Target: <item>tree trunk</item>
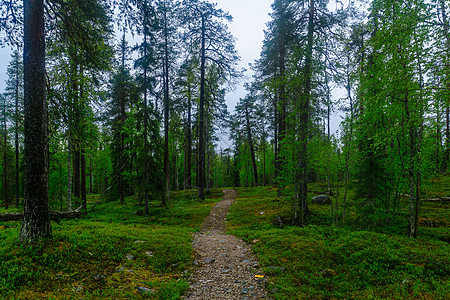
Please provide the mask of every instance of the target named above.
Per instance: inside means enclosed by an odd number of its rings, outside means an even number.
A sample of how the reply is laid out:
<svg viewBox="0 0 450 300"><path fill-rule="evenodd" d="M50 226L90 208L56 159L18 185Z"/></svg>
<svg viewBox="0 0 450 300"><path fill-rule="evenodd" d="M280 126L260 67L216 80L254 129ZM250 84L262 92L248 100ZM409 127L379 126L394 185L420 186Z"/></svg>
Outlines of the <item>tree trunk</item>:
<svg viewBox="0 0 450 300"><path fill-rule="evenodd" d="M43 238L50 238L52 234L49 212L48 197L47 141L45 74L45 46L44 23L44 5L43 0L24 0L24 124L25 144L24 142L25 174L24 213L20 236L20 240L35 242Z"/></svg>
<svg viewBox="0 0 450 300"><path fill-rule="evenodd" d="M297 163L298 165L296 173L296 199L301 208L301 224L304 225L304 219L308 212L307 194L308 176L308 138L310 101L312 86L312 64L314 29L314 0L310 0L309 9L308 35L305 62L305 84L300 105L299 144L299 148L297 154ZM296 221L298 221L298 212L295 212Z"/></svg>
<svg viewBox="0 0 450 300"><path fill-rule="evenodd" d="M68 176L67 195L67 209L68 211L72 210L72 184L73 184L72 180L73 176L72 171L72 147L71 136L69 133L68 142Z"/></svg>
<svg viewBox="0 0 450 300"><path fill-rule="evenodd" d="M192 168L192 125L191 115L192 105L191 82L191 74L189 70L187 79L188 83L188 93L187 97L188 102L187 115L186 133L185 141L186 139L185 152L185 158L184 183L184 188L189 190L192 186L192 174L191 176Z"/></svg>
<svg viewBox="0 0 450 300"><path fill-rule="evenodd" d="M169 61L168 54L169 48L167 21L166 7L164 7L164 49L165 53L164 62L164 121L164 163L165 185L165 195L163 198L162 205L166 206L170 198L170 180L169 157L169 114L170 116L169 107Z"/></svg>
<svg viewBox="0 0 450 300"><path fill-rule="evenodd" d="M255 186L258 186L258 175L256 161L254 148L251 131L250 121L248 108L248 104L247 101L245 105L245 109L247 128L247 134L250 150L251 157L252 161L253 170L254 182Z"/></svg>
<svg viewBox="0 0 450 300"><path fill-rule="evenodd" d="M198 176L199 194L199 198L203 201L205 198L205 190L206 178L205 174L206 170L205 161L205 149L206 151L205 142L205 71L206 51L205 47L206 39L206 17L202 15L201 42L201 64L200 69L201 73L200 80L200 90L199 113L199 129L198 162Z"/></svg>
<svg viewBox="0 0 450 300"><path fill-rule="evenodd" d="M19 117L19 103L18 105L19 99L19 46L17 50L16 72L16 76L15 97L15 166L16 170L15 170L16 192L15 198L16 202L16 207L19 207L19 203L20 183L19 176L20 172L19 167L20 169L19 162L19 139L18 135Z"/></svg>
<svg viewBox="0 0 450 300"><path fill-rule="evenodd" d="M81 181L81 195L82 207L85 212L87 212L87 199L86 180L86 156L85 151L83 148L81 151L80 161Z"/></svg>
<svg viewBox="0 0 450 300"><path fill-rule="evenodd" d="M147 70L148 72L147 63L147 39L149 34L148 31L148 19L147 4L146 0L144 2L144 61L145 59L144 68L144 138L144 171L144 198L145 212L148 216L149 212L149 203L148 186L149 182L148 165L148 128L147 89Z"/></svg>
<svg viewBox="0 0 450 300"><path fill-rule="evenodd" d="M7 174L8 170L8 166L7 159L8 159L7 154L7 135L6 110L6 97L4 97L4 111L3 109L4 117L3 119L4 123L4 153L3 157L4 163L4 171L3 169L4 177L4 190L5 204L5 208L8 209L9 208L8 189L8 178Z"/></svg>
<svg viewBox="0 0 450 300"><path fill-rule="evenodd" d="M450 94L450 26L447 13L445 4L445 0L439 0L443 24L443 28L445 39L446 39L445 44L445 56L444 60L445 68L445 75L446 92ZM450 163L450 104L447 99L445 104L446 108L446 142L445 163L445 171L447 171ZM448 99L448 94L446 98Z"/></svg>

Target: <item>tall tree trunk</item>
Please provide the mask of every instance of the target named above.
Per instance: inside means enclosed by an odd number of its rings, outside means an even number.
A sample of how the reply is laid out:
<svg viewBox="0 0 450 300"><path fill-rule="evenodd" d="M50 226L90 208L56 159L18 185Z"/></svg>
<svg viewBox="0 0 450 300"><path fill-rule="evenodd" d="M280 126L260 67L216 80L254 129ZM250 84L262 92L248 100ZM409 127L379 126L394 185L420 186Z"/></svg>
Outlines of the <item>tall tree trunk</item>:
<svg viewBox="0 0 450 300"><path fill-rule="evenodd" d="M147 73L148 69L147 64L147 43L148 45L147 39L149 34L148 31L148 19L147 4L147 0L145 0L144 3L144 64L144 138L144 198L145 212L148 216L149 212L149 197L148 192L149 176L148 171L149 173L148 166L148 117L147 100L148 102L147 95Z"/></svg>
<svg viewBox="0 0 450 300"><path fill-rule="evenodd" d="M254 147L252 138L250 120L248 108L248 104L247 101L245 105L245 109L247 128L247 134L250 150L251 157L252 161L253 170L254 182L255 186L258 186L258 175Z"/></svg>
<svg viewBox="0 0 450 300"><path fill-rule="evenodd" d="M19 162L19 139L18 135L19 117L19 103L18 105L19 99L19 47L17 47L17 54L16 69L15 102L15 174L16 188L15 203L16 207L19 207L19 203L20 183L19 176L20 172L19 167L20 169Z"/></svg>
<svg viewBox="0 0 450 300"><path fill-rule="evenodd" d="M125 28L123 29L122 46L122 53L121 62L122 66L121 70L122 74L122 79L120 93L120 142L119 165L119 172L118 176L119 188L119 192L120 202L123 203L125 202L125 185L124 181L123 174L125 167L125 159L124 155L125 149L125 133L123 129L125 125L126 116L125 105L125 100L126 102L124 88L125 88L124 84L125 74L125 57L126 45L125 32Z"/></svg>
<svg viewBox="0 0 450 300"><path fill-rule="evenodd" d="M85 150L84 148L79 152L81 153L80 158L80 162L81 182L81 195L82 207L86 213L87 211L87 199L86 180L86 157Z"/></svg>
<svg viewBox="0 0 450 300"><path fill-rule="evenodd" d="M278 123L278 163L277 161L279 177L276 181L280 180L284 170L285 158L283 149L285 145L283 145L286 134L286 127L287 107L286 88L284 83L280 83L278 94L279 92ZM279 76L282 82L284 82L285 71L285 67L286 61L285 62L286 51L284 41L281 41L279 48ZM279 198L282 194L283 186L279 183L277 193Z"/></svg>
<svg viewBox="0 0 450 300"><path fill-rule="evenodd" d="M67 210L70 211L72 210L72 186L73 182L72 181L73 177L72 170L72 144L71 139L72 139L70 134L68 134L68 161L68 172L67 191Z"/></svg>
<svg viewBox="0 0 450 300"><path fill-rule="evenodd" d="M184 181L184 188L189 190L192 186L192 148L192 122L191 118L192 102L191 85L191 81L190 70L188 73L188 103L187 114L186 135L185 140L186 138L186 149L185 160Z"/></svg>
<svg viewBox="0 0 450 300"><path fill-rule="evenodd" d="M169 158L169 114L170 116L169 107L169 59L168 55L169 47L167 20L166 8L164 2L164 49L165 53L164 62L164 122L164 163L165 185L165 195L163 198L162 205L166 206L170 198L170 181Z"/></svg>
<svg viewBox="0 0 450 300"><path fill-rule="evenodd" d="M446 9L445 0L439 0L442 20L443 22L443 31L445 38L445 56L444 60L445 68L445 79L447 98L448 100L448 94L450 94L450 26ZM450 163L450 104L447 99L445 104L446 108L446 140L445 163L445 171L447 171Z"/></svg>
<svg viewBox="0 0 450 300"><path fill-rule="evenodd" d="M43 238L50 238L52 233L49 215L48 190L47 147L46 99L45 82L45 46L44 23L44 5L43 0L24 0L24 117L24 127L25 141L24 145L25 171L24 214L20 235L20 240L34 242Z"/></svg>
<svg viewBox="0 0 450 300"><path fill-rule="evenodd" d="M312 86L312 62L314 30L314 14L315 10L314 5L314 0L310 0L309 9L308 34L306 54L305 57L305 84L300 104L299 147L297 154L297 161L298 167L296 173L296 198L301 208L301 223L303 226L305 217L308 213L307 193L308 179L308 154L309 118L310 102ZM298 212L295 212L295 216L298 222Z"/></svg>
<svg viewBox="0 0 450 300"><path fill-rule="evenodd" d="M201 64L200 69L201 73L200 80L200 90L199 113L199 121L198 119L199 126L198 163L198 175L199 197L203 201L205 198L205 190L206 178L205 174L206 170L205 162L205 149L206 151L205 142L205 80L206 44L206 17L202 15L201 42Z"/></svg>
<svg viewBox="0 0 450 300"><path fill-rule="evenodd" d="M4 121L4 149L3 157L4 163L4 171L3 169L4 177L4 188L5 208L7 209L9 208L8 189L8 178L7 174L8 170L8 166L7 159L8 159L7 154L7 131L6 112L7 114L6 106L7 108L6 101L6 97L4 97L3 122Z"/></svg>

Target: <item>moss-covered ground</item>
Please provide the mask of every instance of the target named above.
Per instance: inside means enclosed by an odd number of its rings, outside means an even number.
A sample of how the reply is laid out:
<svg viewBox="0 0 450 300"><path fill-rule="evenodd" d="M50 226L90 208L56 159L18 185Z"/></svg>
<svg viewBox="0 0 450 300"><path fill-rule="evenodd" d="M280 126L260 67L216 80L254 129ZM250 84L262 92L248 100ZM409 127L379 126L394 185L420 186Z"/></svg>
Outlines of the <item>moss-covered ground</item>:
<svg viewBox="0 0 450 300"><path fill-rule="evenodd" d="M424 220L429 219L434 220L438 227L432 228L421 226L419 238L415 239L406 237L407 215L405 211L399 210L396 222L367 231L361 228L361 219L358 215L358 201L349 199L347 212L348 216L347 223L333 226L333 212L330 205L309 204L311 212L307 219L308 225L304 227L292 226L289 221L292 214L292 206L288 200L277 198L275 189L269 188L240 188L238 197L229 214L228 231L252 244L261 266L270 279L268 287L274 299L450 299L450 248L448 241L450 234L450 216L447 203L422 203L421 224L425 225ZM434 196L438 189L435 184L430 184L427 196ZM400 203L399 207L408 207L406 203ZM341 196L337 196L338 201L342 201Z"/></svg>
<svg viewBox="0 0 450 300"><path fill-rule="evenodd" d="M273 299L450 299L450 215L448 202L439 203L421 202L419 238L415 239L406 237L408 199L399 198L395 215L385 219L383 214L362 218L361 202L350 188L345 223L332 224L337 209L327 205L311 204L306 227L293 226L290 222L293 207L287 198L278 198L274 188L263 187L259 188L238 188L239 195L228 216L228 231L251 243L260 261L260 266L268 276L266 282ZM17 241L21 222L0 223L0 299L180 299L188 287L188 279L193 259L191 244L192 233L198 231L204 219L215 203L221 199L222 193L217 188L205 202L197 202L196 191L175 192L167 208L160 207L158 200L151 202L149 216L133 215L138 210L136 198L128 198L125 203L102 201L83 219L64 220L59 224L53 222L53 240L37 245L22 244ZM424 198L450 196L450 176L444 176L424 184ZM338 201L338 211L342 213L343 186L333 201ZM97 195L90 195L89 208L97 201Z"/></svg>
<svg viewBox="0 0 450 300"><path fill-rule="evenodd" d="M124 203L116 202L103 202L99 204L82 219L64 220L59 224L52 222L53 232L53 240L37 245L22 244L18 242L20 222L0 223L0 299L7 299L179 299L188 287L187 280L193 257L191 242L192 233L198 231L203 221L215 203L221 199L222 194L221 190L215 190L204 203L196 200L197 191L186 191L174 193L168 208L161 207L158 201L150 202L150 216L139 216L132 214L138 210L136 206L137 200L129 197ZM88 206L96 202L96 195L90 195Z"/></svg>

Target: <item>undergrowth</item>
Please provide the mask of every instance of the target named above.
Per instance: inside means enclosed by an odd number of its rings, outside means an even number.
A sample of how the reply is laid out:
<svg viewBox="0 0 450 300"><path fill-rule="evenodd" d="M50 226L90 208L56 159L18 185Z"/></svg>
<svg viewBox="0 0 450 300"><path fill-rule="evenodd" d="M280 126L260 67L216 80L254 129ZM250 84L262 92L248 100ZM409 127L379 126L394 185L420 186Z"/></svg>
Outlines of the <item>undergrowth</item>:
<svg viewBox="0 0 450 300"><path fill-rule="evenodd" d="M179 299L188 287L188 277L193 255L191 244L192 233L198 231L205 217L223 194L219 190L215 190L205 202L196 201L195 191L182 191L174 194L167 208L161 207L157 201L150 202L150 216L140 216L132 214L139 209L134 198L126 199L125 203L115 202L100 203L82 219L62 220L61 224L52 223L53 231L53 239L36 245L25 244L18 242L20 222L0 223L0 299L104 299ZM88 207L92 207L92 203L88 203ZM96 199L93 194L90 199Z"/></svg>
<svg viewBox="0 0 450 300"><path fill-rule="evenodd" d="M450 232L449 227L445 225L439 228L421 228L422 236L416 239L406 238L405 221L398 222L395 228L367 231L362 230L351 221L356 219L356 212L350 208L348 212L350 217L346 225L332 226L333 215L331 205L322 205L310 204L311 213L308 218L308 225L304 227L292 226L290 220L292 213L291 204L285 200L277 198L275 189L265 188L241 188L237 199L232 207L228 216L228 231L253 244L253 249L260 261L260 265L270 280L266 282L274 299L450 299L450 247L448 243L431 234L436 229L440 230L440 234L448 237ZM422 211L422 218L439 218L442 224L448 224L449 218L448 211L436 204L424 204Z"/></svg>

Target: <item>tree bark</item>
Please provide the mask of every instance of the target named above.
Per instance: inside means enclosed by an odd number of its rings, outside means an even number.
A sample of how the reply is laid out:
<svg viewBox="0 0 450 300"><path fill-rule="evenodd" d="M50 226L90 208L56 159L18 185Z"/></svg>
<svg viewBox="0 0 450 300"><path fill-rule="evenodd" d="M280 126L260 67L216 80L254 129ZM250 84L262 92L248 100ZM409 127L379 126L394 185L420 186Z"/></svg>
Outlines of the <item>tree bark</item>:
<svg viewBox="0 0 450 300"><path fill-rule="evenodd" d="M166 206L170 198L170 181L169 158L169 114L170 116L169 107L169 59L168 55L169 47L167 20L166 7L164 7L164 50L165 54L164 59L164 118L164 163L165 185L165 195L162 201L162 205Z"/></svg>
<svg viewBox="0 0 450 300"><path fill-rule="evenodd" d="M253 170L254 182L255 186L258 186L258 175L256 161L254 148L251 131L250 120L248 108L248 104L246 101L245 105L245 109L247 128L247 135L249 144Z"/></svg>
<svg viewBox="0 0 450 300"><path fill-rule="evenodd" d="M71 136L69 133L68 140L68 162L67 160L68 168L68 173L67 192L67 209L68 211L72 210L72 184L73 184L72 180L73 176L72 171L72 147Z"/></svg>
<svg viewBox="0 0 450 300"><path fill-rule="evenodd" d="M201 73L200 84L199 118L198 122L199 124L199 130L198 163L198 176L199 194L199 198L203 201L205 198L205 190L206 178L205 174L206 170L205 159L205 112L204 113L205 105L205 80L206 44L206 17L202 14L201 41L201 64L200 69Z"/></svg>
<svg viewBox="0 0 450 300"><path fill-rule="evenodd" d="M24 142L25 173L24 213L20 235L20 240L35 242L44 238L51 238L52 234L49 212L48 199L47 141L45 73L45 46L44 23L44 5L43 0L24 0L24 124L25 144Z"/></svg>
<svg viewBox="0 0 450 300"><path fill-rule="evenodd" d="M192 118L191 114L192 106L191 80L191 74L188 70L188 96L187 94L188 100L187 116L186 133L186 147L185 161L184 180L184 188L189 190L192 186L192 174L191 176L192 168L192 122L191 118Z"/></svg>
<svg viewBox="0 0 450 300"><path fill-rule="evenodd" d="M15 197L16 203L15 202L16 207L19 207L19 201L20 183L19 176L20 172L19 167L20 169L19 162L19 139L18 135L19 117L19 61L19 47L17 47L17 49L16 74L15 97L15 169L16 193Z"/></svg>
<svg viewBox="0 0 450 300"><path fill-rule="evenodd" d="M145 212L148 216L149 212L149 203L148 186L149 182L148 165L148 108L147 110L148 105L147 100L148 102L147 95L147 73L148 69L147 64L147 47L148 43L147 41L149 33L148 32L148 21L147 0L145 0L144 3L144 64L144 138L144 167L144 198Z"/></svg>
<svg viewBox="0 0 450 300"><path fill-rule="evenodd" d="M81 150L80 161L81 159L80 163L81 183L81 198L82 206L85 212L87 212L87 199L86 180L86 157L85 150L83 149Z"/></svg>
<svg viewBox="0 0 450 300"><path fill-rule="evenodd" d="M4 184L3 188L4 188L5 208L7 209L9 208L8 185L8 178L7 174L8 170L8 165L7 158L8 160L7 153L7 131L6 112L7 114L6 106L7 108L6 101L6 97L4 97L4 108L3 112L4 116L3 115L4 127L4 151L3 155L4 165L3 176L4 174Z"/></svg>
<svg viewBox="0 0 450 300"><path fill-rule="evenodd" d="M315 10L314 5L315 4L314 0L310 0L309 9L308 34L305 61L305 84L301 99L300 107L299 142L299 148L297 154L297 163L298 165L296 173L296 195L297 203L300 204L301 212L301 224L304 225L304 219L308 212L307 194L308 176L308 152L309 120L310 101L312 86L312 64L314 29L314 14ZM296 210L295 215L296 220L298 221L298 213Z"/></svg>
<svg viewBox="0 0 450 300"><path fill-rule="evenodd" d="M440 7L443 24L443 31L445 38L445 62L444 62L446 70L445 75L446 92L450 94L450 26L447 13L445 4L445 0L439 0ZM447 99L445 104L446 108L446 113L445 111L446 119L446 140L445 161L445 171L447 171L450 163L450 104Z"/></svg>

